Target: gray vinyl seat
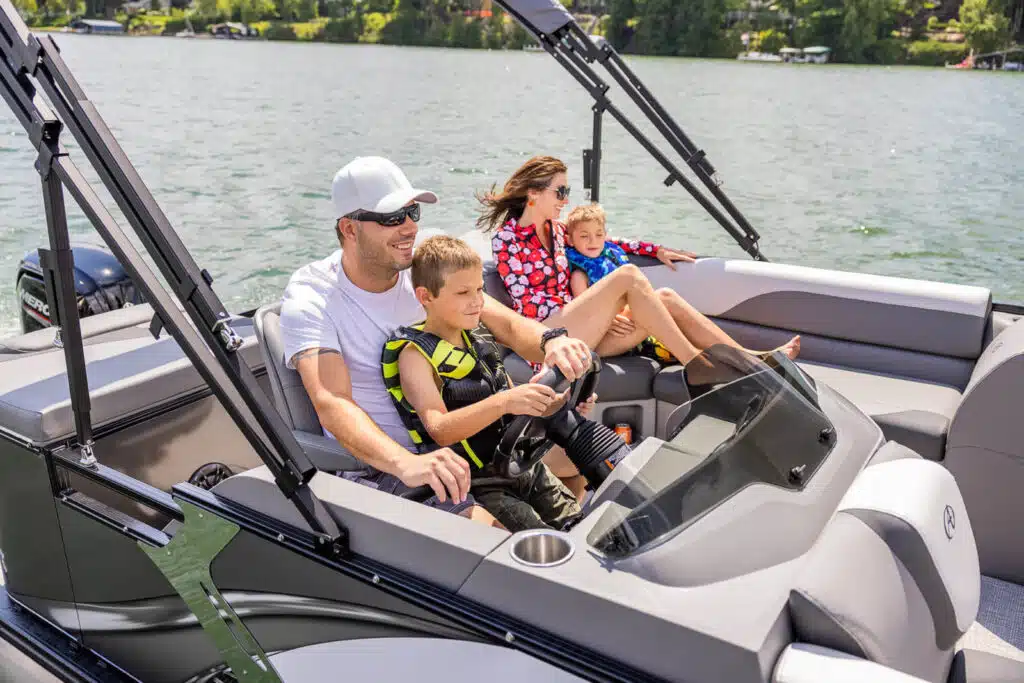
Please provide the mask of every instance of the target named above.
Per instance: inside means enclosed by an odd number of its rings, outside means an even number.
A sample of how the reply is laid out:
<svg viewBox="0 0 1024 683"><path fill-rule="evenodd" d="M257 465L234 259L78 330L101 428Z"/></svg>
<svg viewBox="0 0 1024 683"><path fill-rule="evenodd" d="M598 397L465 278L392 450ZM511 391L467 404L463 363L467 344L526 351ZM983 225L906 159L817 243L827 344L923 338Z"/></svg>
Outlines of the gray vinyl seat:
<svg viewBox="0 0 1024 683"><path fill-rule="evenodd" d="M991 603L1011 594L999 592L1011 586L980 575L974 532L953 478L944 468L905 449L866 467L806 558L790 594L788 609L796 641L880 664L907 676L880 677L876 680L940 683L1007 683L1024 681L1024 653L1018 645L1024 635L1010 624L1016 614ZM951 521L934 534L929 513L921 514L918 505L931 505L934 498L942 499ZM906 496L897 488L886 489L884 482L902 476L927 495ZM811 679L786 674L786 666L779 664L772 682L787 683ZM821 671L817 680L854 680ZM992 611L998 612L1001 619L991 620Z"/></svg>
<svg viewBox="0 0 1024 683"><path fill-rule="evenodd" d="M208 385L173 338L165 332L156 340L148 330L152 311L148 305L83 318L82 323L84 340L83 349L90 400L90 419L94 427L99 427L200 391ZM5 349L17 351L0 356L0 423L8 430L34 443L47 444L75 434L76 426L70 399L66 365L62 349L53 344L55 331L48 328L5 340ZM231 324L244 343L237 353L250 367L257 364L258 354L253 325L247 318L236 318ZM48 339L48 349L42 342Z"/></svg>
<svg viewBox="0 0 1024 683"><path fill-rule="evenodd" d="M142 338L150 335L148 328L141 325L150 323L154 312L149 303L105 312L100 315L86 316L79 321L81 335L84 343L88 345L100 338L105 341ZM54 349L55 330L49 327L43 329L6 338L0 340L0 355L13 358L20 354L35 353Z"/></svg>
<svg viewBox="0 0 1024 683"><path fill-rule="evenodd" d="M366 467L334 439L326 435L298 372L286 367L283 342L280 329L280 302L259 307L254 316L255 331L264 360L275 406L299 443L317 468L329 472L360 470Z"/></svg>
<svg viewBox="0 0 1024 683"><path fill-rule="evenodd" d="M947 434L962 397L960 390L946 385L811 362L799 361L799 365L815 380L820 380L836 390L872 418L881 428L886 438L903 444L929 459L942 460L945 451Z"/></svg>
<svg viewBox="0 0 1024 683"><path fill-rule="evenodd" d="M1024 365L1024 317L1000 332L984 349L976 362L964 391L951 386L804 361L798 362L812 377L833 387L876 421L888 439L902 443L929 459L945 461L947 465L956 468L958 478L976 466L985 453L1019 453L1019 430L1015 416L1016 404L1011 398L1017 390ZM956 462L949 462L951 454Z"/></svg>
<svg viewBox="0 0 1024 683"><path fill-rule="evenodd" d="M516 650L497 645L454 639L421 637L380 637L323 642L273 654L268 657L284 683L326 683L337 680L337 672L343 669L356 679L400 681L420 678L424 668L447 670L454 677L473 677L482 669L500 673L496 679L500 681L525 680L548 681L552 683L582 683L583 679Z"/></svg>

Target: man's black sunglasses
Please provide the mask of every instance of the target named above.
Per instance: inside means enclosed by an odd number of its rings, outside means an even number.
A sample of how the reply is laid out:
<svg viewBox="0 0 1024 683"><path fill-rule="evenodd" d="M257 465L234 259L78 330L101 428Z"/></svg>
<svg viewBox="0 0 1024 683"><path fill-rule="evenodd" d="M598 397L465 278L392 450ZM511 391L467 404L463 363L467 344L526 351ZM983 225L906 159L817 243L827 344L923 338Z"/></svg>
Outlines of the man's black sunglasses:
<svg viewBox="0 0 1024 683"><path fill-rule="evenodd" d="M420 203L413 203L412 205L404 207L392 213L379 213L359 210L348 215L351 219L375 222L383 226L392 227L400 225L404 223L407 217L416 222L420 221L421 211Z"/></svg>

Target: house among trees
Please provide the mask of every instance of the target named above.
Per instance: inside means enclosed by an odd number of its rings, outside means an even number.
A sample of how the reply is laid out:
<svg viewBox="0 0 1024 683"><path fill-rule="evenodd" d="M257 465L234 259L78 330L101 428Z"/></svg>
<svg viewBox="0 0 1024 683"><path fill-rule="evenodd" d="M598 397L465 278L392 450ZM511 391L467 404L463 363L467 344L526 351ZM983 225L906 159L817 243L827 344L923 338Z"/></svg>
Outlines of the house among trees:
<svg viewBox="0 0 1024 683"><path fill-rule="evenodd" d="M68 25L69 31L77 33L85 33L89 34L96 33L121 34L125 32L124 26L120 23L112 20L92 19L74 19Z"/></svg>

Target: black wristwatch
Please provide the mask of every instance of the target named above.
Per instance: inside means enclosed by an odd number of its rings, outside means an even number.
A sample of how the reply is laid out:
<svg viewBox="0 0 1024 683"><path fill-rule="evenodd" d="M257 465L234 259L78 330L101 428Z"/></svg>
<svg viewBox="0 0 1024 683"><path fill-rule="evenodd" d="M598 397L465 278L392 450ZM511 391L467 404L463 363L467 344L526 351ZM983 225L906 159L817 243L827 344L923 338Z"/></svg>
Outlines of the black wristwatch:
<svg viewBox="0 0 1024 683"><path fill-rule="evenodd" d="M540 346L542 354L545 353L546 344L552 339L561 336L569 335L567 329L563 327L549 329L544 332L541 339Z"/></svg>

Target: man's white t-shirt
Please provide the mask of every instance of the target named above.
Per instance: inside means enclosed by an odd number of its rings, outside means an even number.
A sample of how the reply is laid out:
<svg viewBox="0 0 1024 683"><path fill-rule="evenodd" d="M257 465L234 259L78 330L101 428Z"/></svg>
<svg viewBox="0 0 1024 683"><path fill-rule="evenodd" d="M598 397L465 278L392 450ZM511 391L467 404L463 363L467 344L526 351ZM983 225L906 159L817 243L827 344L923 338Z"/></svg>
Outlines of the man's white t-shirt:
<svg viewBox="0 0 1024 683"><path fill-rule="evenodd" d="M411 450L413 444L384 385L381 366L381 354L387 338L400 326L414 324L425 319L425 311L415 297L410 268L400 272L397 284L388 291L377 293L362 290L350 281L341 265L341 249L328 257L302 267L292 276L284 292L281 309L281 330L287 367L294 369L292 358L302 350L319 347L337 350L343 357L351 377L353 400L396 442Z"/></svg>

